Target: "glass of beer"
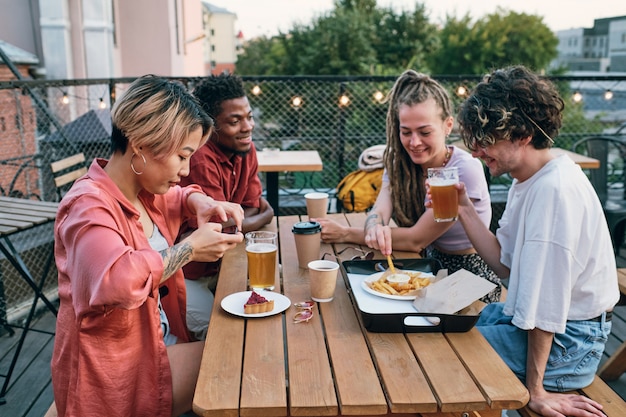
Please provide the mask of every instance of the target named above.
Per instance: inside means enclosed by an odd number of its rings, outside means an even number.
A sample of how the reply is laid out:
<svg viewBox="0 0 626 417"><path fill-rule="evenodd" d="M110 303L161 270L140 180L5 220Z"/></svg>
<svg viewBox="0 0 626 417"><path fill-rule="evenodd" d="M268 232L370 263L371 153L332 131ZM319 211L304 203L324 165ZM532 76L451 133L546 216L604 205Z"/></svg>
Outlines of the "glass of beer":
<svg viewBox="0 0 626 417"><path fill-rule="evenodd" d="M430 192L432 199L432 206L434 213L434 218L436 222L447 222L457 220L458 214L458 193L454 185L459 182L458 167L440 168L429 168L428 173Z"/></svg>
<svg viewBox="0 0 626 417"><path fill-rule="evenodd" d="M268 231L254 231L245 234L247 258L248 262L248 280L250 289L269 290L273 290L275 281L277 254L277 233Z"/></svg>

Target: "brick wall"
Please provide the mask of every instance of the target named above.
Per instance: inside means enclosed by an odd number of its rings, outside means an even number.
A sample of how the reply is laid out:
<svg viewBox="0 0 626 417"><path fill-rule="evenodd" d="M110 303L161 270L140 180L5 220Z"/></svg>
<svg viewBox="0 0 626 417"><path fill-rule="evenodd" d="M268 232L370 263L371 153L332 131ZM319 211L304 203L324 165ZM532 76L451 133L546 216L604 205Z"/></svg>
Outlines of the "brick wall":
<svg viewBox="0 0 626 417"><path fill-rule="evenodd" d="M33 168L33 162L30 156L36 154L36 114L29 95L25 94L18 90L0 90L0 163L0 185L2 194L23 197L28 197L32 195L39 195L38 176L38 170ZM0 81L15 80L16 78L6 65L0 65ZM28 77L28 65L16 65L23 77Z"/></svg>

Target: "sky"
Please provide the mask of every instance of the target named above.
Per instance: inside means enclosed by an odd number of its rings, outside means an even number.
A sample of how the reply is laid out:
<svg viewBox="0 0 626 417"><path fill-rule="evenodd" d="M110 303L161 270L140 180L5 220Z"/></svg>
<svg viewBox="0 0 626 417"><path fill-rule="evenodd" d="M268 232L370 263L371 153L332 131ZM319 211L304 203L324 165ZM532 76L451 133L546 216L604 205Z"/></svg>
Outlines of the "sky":
<svg viewBox="0 0 626 417"><path fill-rule="evenodd" d="M498 6L515 12L541 16L545 24L553 31L582 27L589 28L593 27L594 19L618 16L626 16L626 1L622 0L378 0L378 6L393 6L397 11L408 10L412 11L416 2L425 4L431 23L442 23L447 14L463 17L468 11L474 20L495 11ZM241 30L246 40L261 35L272 36L280 32L287 32L295 23L310 24L313 18L333 9L334 0L207 0L211 4L224 8L238 16L235 25L237 31Z"/></svg>

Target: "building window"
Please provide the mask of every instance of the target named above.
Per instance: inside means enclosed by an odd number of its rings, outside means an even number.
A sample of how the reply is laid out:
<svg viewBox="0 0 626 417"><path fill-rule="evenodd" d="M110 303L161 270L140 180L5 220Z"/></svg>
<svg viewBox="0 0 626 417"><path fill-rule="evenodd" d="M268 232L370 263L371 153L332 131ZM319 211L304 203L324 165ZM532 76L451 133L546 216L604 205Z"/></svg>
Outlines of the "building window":
<svg viewBox="0 0 626 417"><path fill-rule="evenodd" d="M212 44L211 47L211 51L214 52L215 52L215 45Z"/></svg>
<svg viewBox="0 0 626 417"><path fill-rule="evenodd" d="M213 29L210 30L211 36L215 36L215 30Z"/></svg>

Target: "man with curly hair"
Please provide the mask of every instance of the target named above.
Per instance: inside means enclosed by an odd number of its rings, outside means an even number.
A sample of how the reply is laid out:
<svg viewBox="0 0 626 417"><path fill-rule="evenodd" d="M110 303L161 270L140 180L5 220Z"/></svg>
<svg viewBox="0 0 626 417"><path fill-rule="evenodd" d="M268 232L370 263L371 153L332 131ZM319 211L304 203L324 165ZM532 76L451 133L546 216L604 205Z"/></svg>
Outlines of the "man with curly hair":
<svg viewBox="0 0 626 417"><path fill-rule="evenodd" d="M206 194L218 201L226 201L239 204L244 208L243 233L258 229L271 222L274 212L267 200L262 197L262 188L258 173L258 164L256 151L252 138L252 134L255 124L252 111L240 77L229 74L210 75L199 83L193 91L203 108L214 121L214 129L206 144L193 155L190 161L190 174L181 181L185 184L199 184ZM213 293L216 287L220 261L213 263L189 263L184 269L187 292L187 323L190 330L201 340L205 337L213 301ZM192 230L196 226L189 223L188 228Z"/></svg>
<svg viewBox="0 0 626 417"><path fill-rule="evenodd" d="M615 259L608 227L597 194L581 169L567 156L556 157L549 151L561 126L564 103L553 83L522 66L514 66L492 72L483 78L460 108L458 119L463 140L474 156L481 158L494 176L509 173L514 180L508 194L506 208L494 236L480 220L462 185L459 185L459 218L475 248L500 278L509 278L508 295L505 303L490 303L481 313L477 327L506 363L526 385L530 394L529 408L544 416L603 416L600 404L584 396L563 393L588 386L593 380L611 329L612 310L619 298Z"/></svg>

